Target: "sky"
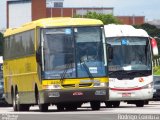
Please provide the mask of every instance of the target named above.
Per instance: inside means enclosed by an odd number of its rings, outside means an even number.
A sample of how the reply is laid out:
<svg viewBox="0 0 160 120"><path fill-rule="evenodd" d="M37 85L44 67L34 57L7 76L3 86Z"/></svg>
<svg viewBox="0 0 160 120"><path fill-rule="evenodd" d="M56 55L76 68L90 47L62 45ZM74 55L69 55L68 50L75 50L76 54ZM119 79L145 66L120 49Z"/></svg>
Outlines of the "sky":
<svg viewBox="0 0 160 120"><path fill-rule="evenodd" d="M136 16L140 15L141 16L145 16L145 20L148 21L155 20L159 19L160 21L160 0L100 0L98 1L102 1L101 2L97 2L97 4L102 4L102 7L113 7L114 9L114 15L125 16L130 16L134 15ZM0 29L2 29L6 28L6 0L0 0ZM94 1L94 0L90 0L91 2ZM80 4L80 0L76 0L79 1ZM97 0L95 0L96 2ZM84 0L81 0L82 1Z"/></svg>

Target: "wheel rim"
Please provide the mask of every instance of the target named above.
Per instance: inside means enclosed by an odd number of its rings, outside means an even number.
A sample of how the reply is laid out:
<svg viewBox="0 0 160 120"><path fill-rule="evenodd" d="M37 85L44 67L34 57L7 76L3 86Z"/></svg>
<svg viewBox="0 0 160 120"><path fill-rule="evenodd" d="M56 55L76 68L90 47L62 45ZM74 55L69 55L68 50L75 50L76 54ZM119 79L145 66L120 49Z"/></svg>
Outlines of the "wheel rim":
<svg viewBox="0 0 160 120"><path fill-rule="evenodd" d="M39 107L40 110L41 108L40 101L39 94L37 96L37 103Z"/></svg>
<svg viewBox="0 0 160 120"><path fill-rule="evenodd" d="M13 94L13 107L14 111L19 111L19 96L17 92L16 91L14 96Z"/></svg>
<svg viewBox="0 0 160 120"><path fill-rule="evenodd" d="M19 94L17 92L15 99L16 98L15 104L16 104L18 112L20 108L19 98Z"/></svg>
<svg viewBox="0 0 160 120"><path fill-rule="evenodd" d="M17 106L19 103L19 96L17 92L16 97L16 101L15 102Z"/></svg>

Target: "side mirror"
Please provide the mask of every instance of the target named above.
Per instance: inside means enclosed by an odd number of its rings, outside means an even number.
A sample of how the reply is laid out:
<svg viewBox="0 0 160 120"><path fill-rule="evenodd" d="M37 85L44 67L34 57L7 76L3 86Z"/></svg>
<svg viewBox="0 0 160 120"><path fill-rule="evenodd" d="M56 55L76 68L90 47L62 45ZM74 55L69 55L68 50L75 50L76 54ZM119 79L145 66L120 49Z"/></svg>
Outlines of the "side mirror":
<svg viewBox="0 0 160 120"><path fill-rule="evenodd" d="M152 50L154 56L158 56L158 48L156 39L152 38L150 38Z"/></svg>
<svg viewBox="0 0 160 120"><path fill-rule="evenodd" d="M113 49L111 45L109 44L107 44L107 49L108 53L107 51L108 55L107 53L109 62L113 59Z"/></svg>
<svg viewBox="0 0 160 120"><path fill-rule="evenodd" d="M39 65L43 64L42 63L41 54L41 49L39 48L36 52L36 60Z"/></svg>

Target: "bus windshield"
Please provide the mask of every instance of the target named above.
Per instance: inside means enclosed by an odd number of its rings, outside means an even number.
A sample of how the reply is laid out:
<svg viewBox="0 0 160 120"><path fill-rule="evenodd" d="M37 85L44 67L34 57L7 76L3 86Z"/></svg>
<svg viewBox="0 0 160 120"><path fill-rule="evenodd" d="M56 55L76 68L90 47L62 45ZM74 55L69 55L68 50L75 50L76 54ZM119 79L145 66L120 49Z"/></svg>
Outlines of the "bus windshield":
<svg viewBox="0 0 160 120"><path fill-rule="evenodd" d="M111 45L113 49L113 58L109 64L109 71L113 72L114 71L149 71L147 70L151 71L151 53L149 39L144 37L115 37L111 38L108 38L106 39L108 44L112 44Z"/></svg>
<svg viewBox="0 0 160 120"><path fill-rule="evenodd" d="M43 29L43 32L42 39L44 39L44 46L43 50L44 58L44 65L43 78L46 79L59 79L68 78L95 77L101 77L106 75L105 71L104 62L102 38L102 30L100 26L98 27L85 27L65 28L59 28Z"/></svg>

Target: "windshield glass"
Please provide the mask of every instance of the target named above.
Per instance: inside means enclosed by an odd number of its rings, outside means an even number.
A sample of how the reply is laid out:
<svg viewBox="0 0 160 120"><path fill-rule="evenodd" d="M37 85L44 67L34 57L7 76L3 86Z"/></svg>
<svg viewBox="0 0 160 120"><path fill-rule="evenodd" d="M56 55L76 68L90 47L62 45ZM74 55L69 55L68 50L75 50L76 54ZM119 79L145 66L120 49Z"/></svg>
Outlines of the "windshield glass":
<svg viewBox="0 0 160 120"><path fill-rule="evenodd" d="M65 70L67 70L66 78L67 77L71 78L75 77L75 70L74 47L74 42L73 38L72 29L70 28L60 28L58 29L45 29L44 32L44 72L44 76L46 79L50 79L55 78L53 79L60 78L61 78Z"/></svg>
<svg viewBox="0 0 160 120"><path fill-rule="evenodd" d="M112 38L108 38L106 39L108 44L112 44L111 45L113 49L113 58L109 64L109 70L110 72L117 71L146 71L151 70L151 55L149 39L148 38L138 37L116 37Z"/></svg>
<svg viewBox="0 0 160 120"><path fill-rule="evenodd" d="M70 78L85 77L89 77L93 76L96 77L105 76L105 72L103 54L102 33L101 27L78 27L76 28L59 28L45 29L42 31L43 33L42 39L44 40L43 45L44 65L44 70L42 76L45 79L57 79Z"/></svg>
<svg viewBox="0 0 160 120"><path fill-rule="evenodd" d="M75 33L75 38L77 50L76 52L77 54L76 58L77 60L78 77L86 77L91 76L89 77L101 76L105 76L104 60L103 56L103 52L102 35L102 31L100 27L84 27L80 28L76 28L74 29Z"/></svg>

